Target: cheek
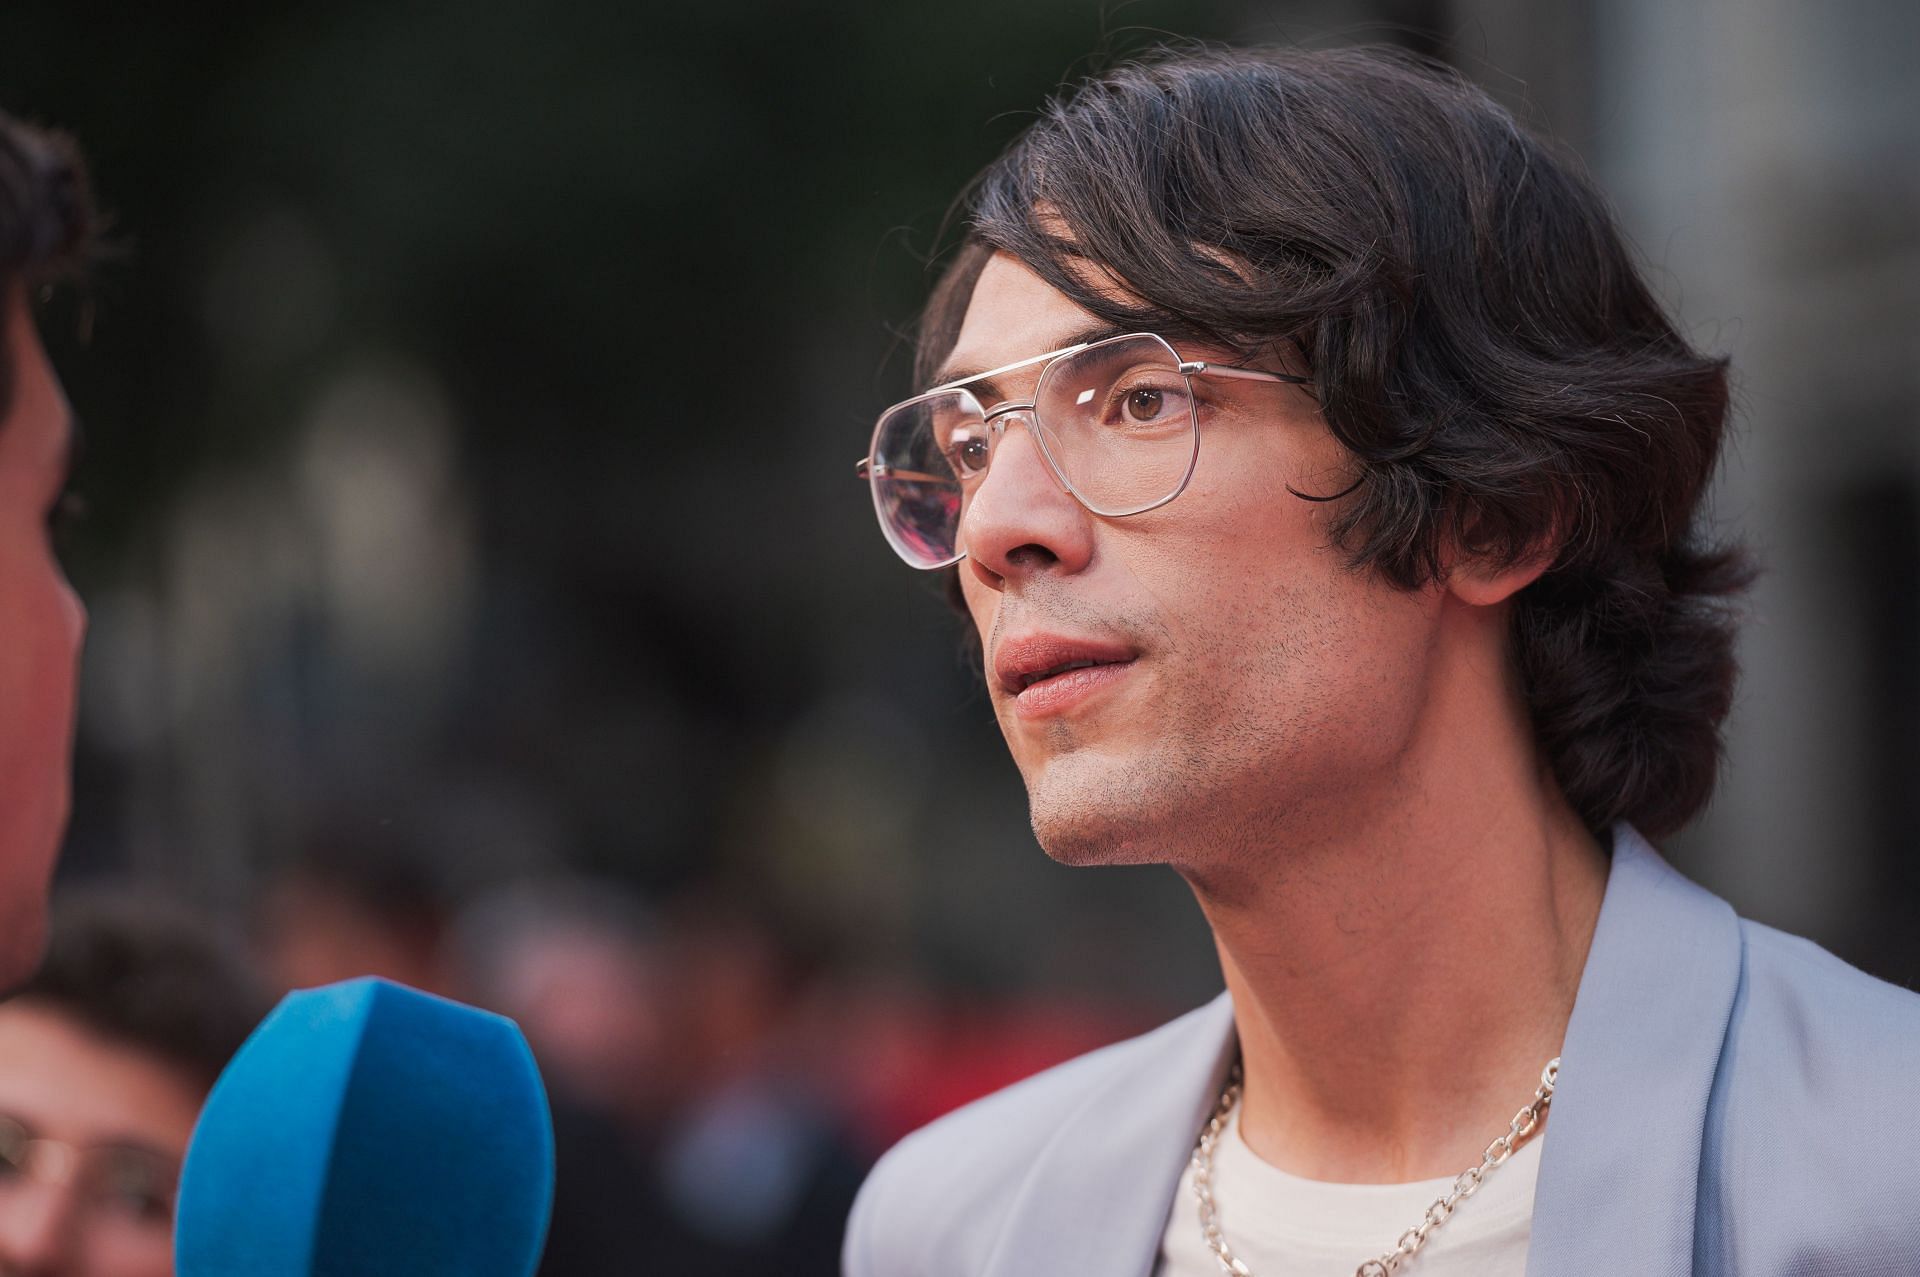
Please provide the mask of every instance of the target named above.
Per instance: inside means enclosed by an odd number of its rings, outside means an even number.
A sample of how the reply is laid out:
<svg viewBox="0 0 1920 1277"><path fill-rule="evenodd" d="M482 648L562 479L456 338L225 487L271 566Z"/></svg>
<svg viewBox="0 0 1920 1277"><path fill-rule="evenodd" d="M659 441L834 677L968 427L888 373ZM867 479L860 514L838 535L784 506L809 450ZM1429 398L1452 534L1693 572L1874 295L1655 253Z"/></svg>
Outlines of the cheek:
<svg viewBox="0 0 1920 1277"><path fill-rule="evenodd" d="M118 1232L89 1237L89 1255L94 1260L94 1271L119 1277L174 1277L171 1228L155 1225L124 1227Z"/></svg>
<svg viewBox="0 0 1920 1277"><path fill-rule="evenodd" d="M1172 505L1128 521L1128 570L1153 597L1174 632L1229 634L1291 614L1320 611L1349 586L1342 556L1328 545L1323 509L1288 494L1278 482L1268 483L1259 474L1215 475Z"/></svg>
<svg viewBox="0 0 1920 1277"><path fill-rule="evenodd" d="M984 649L992 630L1001 593L979 581L966 560L956 567L962 598L975 633Z"/></svg>
<svg viewBox="0 0 1920 1277"><path fill-rule="evenodd" d="M84 607L57 568L51 565L40 577L18 619L18 633L23 634L22 653L29 659L36 706L49 715L60 716L70 712L74 701L78 664L86 623Z"/></svg>
<svg viewBox="0 0 1920 1277"><path fill-rule="evenodd" d="M1243 720L1256 701L1277 721L1324 726L1372 713L1382 728L1404 716L1437 601L1426 592L1404 593L1349 565L1347 554L1328 541L1329 506L1294 498L1272 474L1257 483L1214 482L1183 512L1169 506L1161 527L1142 525L1131 563L1167 631L1174 675L1200 686L1215 711Z"/></svg>

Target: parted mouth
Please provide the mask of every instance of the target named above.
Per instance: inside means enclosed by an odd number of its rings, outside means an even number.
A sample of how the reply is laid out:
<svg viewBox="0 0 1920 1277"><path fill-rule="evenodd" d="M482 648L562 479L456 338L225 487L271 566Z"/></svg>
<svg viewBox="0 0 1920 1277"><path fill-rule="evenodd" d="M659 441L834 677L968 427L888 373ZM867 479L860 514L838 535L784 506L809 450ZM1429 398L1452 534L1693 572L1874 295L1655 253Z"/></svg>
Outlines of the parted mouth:
<svg viewBox="0 0 1920 1277"><path fill-rule="evenodd" d="M1044 670L1021 674L1018 680L1019 686L1023 688L1048 678L1074 670L1088 668L1105 663L1091 660L1078 660L1058 665Z"/></svg>
<svg viewBox="0 0 1920 1277"><path fill-rule="evenodd" d="M1006 637L997 646L994 659L994 674L1000 688L1009 695L1016 695L1036 684L1081 670L1099 666L1126 664L1138 658L1137 650L1125 645L1094 639L1053 634L1038 633Z"/></svg>

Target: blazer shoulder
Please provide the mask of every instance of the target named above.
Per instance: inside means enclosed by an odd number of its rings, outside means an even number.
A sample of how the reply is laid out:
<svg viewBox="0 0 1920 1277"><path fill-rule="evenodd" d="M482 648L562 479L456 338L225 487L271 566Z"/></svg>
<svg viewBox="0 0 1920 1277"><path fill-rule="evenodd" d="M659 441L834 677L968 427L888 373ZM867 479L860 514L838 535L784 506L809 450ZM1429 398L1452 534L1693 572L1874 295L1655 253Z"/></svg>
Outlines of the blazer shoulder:
<svg viewBox="0 0 1920 1277"><path fill-rule="evenodd" d="M1749 1272L1804 1271L1793 1263L1846 1256L1849 1263L1885 1264L1881 1271L1920 1271L1920 1221L1909 1208L1920 1187L1920 1108L1904 1101L1920 1068L1920 995L1862 972L1810 941L1743 919L1741 981L1710 1102L1701 1171L1700 1236L1706 1251L1726 1266L1701 1271Z"/></svg>
<svg viewBox="0 0 1920 1277"><path fill-rule="evenodd" d="M1850 1062L1842 1067L1866 1070L1887 1067L1909 1077L1915 1051L1920 1051L1920 994L1871 976L1810 941L1743 918L1741 925L1743 949L1742 1004L1736 1014L1773 1028L1801 1033L1814 1052Z"/></svg>
<svg viewBox="0 0 1920 1277"><path fill-rule="evenodd" d="M1920 995L1860 971L1811 941L1742 919L1742 978L1723 1046L1719 1102L1727 1116L1745 1119L1731 1133L1765 1130L1792 1131L1819 1144L1818 1131L1844 1135L1844 1143L1869 1156L1876 1145L1907 1158L1920 1142L1920 1107L1885 1104L1894 1095L1909 1094L1920 1065Z"/></svg>
<svg viewBox="0 0 1920 1277"><path fill-rule="evenodd" d="M1818 1131L1846 1132L1846 1142L1864 1141L1863 1154L1892 1138L1909 1149L1920 1144L1920 1108L1899 1104L1897 1113L1883 1111L1884 1099L1907 1092L1920 1065L1920 995L1862 972L1809 940L1743 919L1740 985L1723 1046L1715 1100L1735 1137L1766 1130L1791 1131L1822 1144ZM1880 1111L1863 1122L1862 1103Z"/></svg>
<svg viewBox="0 0 1920 1277"><path fill-rule="evenodd" d="M1153 1086L1169 1046L1208 1030L1207 1019L1231 1023L1224 997L1146 1033L1081 1055L959 1108L905 1137L881 1158L862 1187L850 1217L843 1252L843 1268L848 1277L926 1277L982 1271L1011 1208L1025 1185L1026 1173L1063 1129L1072 1125L1088 1097L1131 1084Z"/></svg>

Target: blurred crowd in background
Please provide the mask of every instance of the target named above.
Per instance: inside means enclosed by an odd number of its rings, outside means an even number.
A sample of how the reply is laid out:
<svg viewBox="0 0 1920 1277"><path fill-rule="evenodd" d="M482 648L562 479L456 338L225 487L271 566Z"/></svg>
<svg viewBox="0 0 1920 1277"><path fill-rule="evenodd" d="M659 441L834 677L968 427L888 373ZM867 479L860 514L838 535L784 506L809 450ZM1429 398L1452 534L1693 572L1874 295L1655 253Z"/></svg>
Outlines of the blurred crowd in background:
<svg viewBox="0 0 1920 1277"><path fill-rule="evenodd" d="M328 840L266 882L241 919L219 919L184 904L169 886L110 880L66 888L57 899L50 953L38 977L0 1005L0 1267L55 1277L166 1277L175 1185L197 1112L216 1075L279 994L370 974L511 1015L529 1039L549 1090L558 1174L544 1277L723 1268L748 1272L835 1274L846 1215L868 1166L891 1142L948 1109L1071 1055L1147 1026L1141 1020L1042 997L967 1007L939 1002L912 980L831 978L810 943L746 897L702 890L649 899L617 880L565 875L514 881L465 899L448 893L416 849L387 829L364 829L350 842Z"/></svg>
<svg viewBox="0 0 1920 1277"><path fill-rule="evenodd" d="M252 918L255 953L278 989L304 988L372 972L510 1015L522 1026L539 1060L554 1106L559 1183L544 1274L630 1273L638 1255L667 1272L714 1265L766 1272L832 1274L852 1197L872 1160L895 1140L950 1108L1076 1053L1148 1026L1141 1009L1128 1013L1041 995L966 1005L938 1000L924 983L885 972L834 972L822 948L748 893L703 886L649 898L615 879L563 875L517 881L462 899L435 883L430 867L389 831L363 830L344 841L327 840L268 885Z"/></svg>
<svg viewBox="0 0 1920 1277"><path fill-rule="evenodd" d="M1767 563L1746 642L1728 784L1710 817L1668 850L1748 914L1812 936L1881 976L1920 979L1920 785L1920 81L1920 7L1894 0L1809 7L1782 0L1184 0L636 6L602 1L71 6L26 0L0 8L0 106L78 135L114 221L112 250L87 290L55 305L46 334L90 442L80 479L94 512L67 552L92 616L66 887L156 884L234 941L263 993L372 972L505 1011L523 1024L552 1086L561 1158L550 1273L630 1273L635 1255L783 1273L829 1272L861 1168L893 1138L959 1101L1198 1002L1219 986L1204 928L1179 881L1156 870L1065 871L1033 847L1020 788L936 586L904 572L882 542L853 469L878 408L909 393L907 330L938 258L947 203L1061 82L1161 39L1401 43L1452 61L1592 164L1663 290L1704 347L1732 354L1742 410L1715 510Z"/></svg>

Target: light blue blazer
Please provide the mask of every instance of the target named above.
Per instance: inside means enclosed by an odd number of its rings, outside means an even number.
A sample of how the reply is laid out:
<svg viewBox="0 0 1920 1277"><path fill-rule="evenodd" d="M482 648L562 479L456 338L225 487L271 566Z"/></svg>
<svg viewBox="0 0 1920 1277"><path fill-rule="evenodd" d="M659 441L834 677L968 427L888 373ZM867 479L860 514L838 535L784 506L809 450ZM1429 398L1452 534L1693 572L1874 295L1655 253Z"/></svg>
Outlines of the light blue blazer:
<svg viewBox="0 0 1920 1277"><path fill-rule="evenodd" d="M1766 1277L1920 1273L1920 996L1868 977L1808 942L1739 918L1726 903L1680 876L1632 830L1621 827L1592 948L1573 1010L1539 1174L1529 1260L1529 1277ZM911 1135L885 1157L864 1186L851 1217L843 1255L847 1277L1149 1277L1184 1165L1236 1049L1231 1005L1225 996L1153 1032L1079 1058L964 1108Z"/></svg>

